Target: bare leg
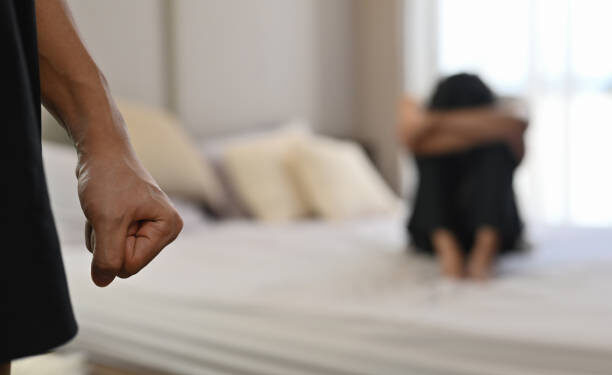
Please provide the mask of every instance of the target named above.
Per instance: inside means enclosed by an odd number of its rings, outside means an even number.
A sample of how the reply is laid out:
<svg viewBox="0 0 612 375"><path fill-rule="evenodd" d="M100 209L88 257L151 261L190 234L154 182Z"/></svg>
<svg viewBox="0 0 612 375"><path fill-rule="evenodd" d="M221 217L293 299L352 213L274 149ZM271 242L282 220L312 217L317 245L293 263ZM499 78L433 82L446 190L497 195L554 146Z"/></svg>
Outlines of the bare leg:
<svg viewBox="0 0 612 375"><path fill-rule="evenodd" d="M0 364L0 375L10 375L11 371L11 365L9 361L8 363L2 364Z"/></svg>
<svg viewBox="0 0 612 375"><path fill-rule="evenodd" d="M468 273L471 278L483 281L489 279L491 275L495 259L500 247L500 236L498 230L492 227L482 227L477 231L474 245L468 267Z"/></svg>
<svg viewBox="0 0 612 375"><path fill-rule="evenodd" d="M464 277L464 261L461 248L455 236L451 231L444 229L436 229L432 236L432 243L440 264L441 270L444 276L456 279L460 279Z"/></svg>

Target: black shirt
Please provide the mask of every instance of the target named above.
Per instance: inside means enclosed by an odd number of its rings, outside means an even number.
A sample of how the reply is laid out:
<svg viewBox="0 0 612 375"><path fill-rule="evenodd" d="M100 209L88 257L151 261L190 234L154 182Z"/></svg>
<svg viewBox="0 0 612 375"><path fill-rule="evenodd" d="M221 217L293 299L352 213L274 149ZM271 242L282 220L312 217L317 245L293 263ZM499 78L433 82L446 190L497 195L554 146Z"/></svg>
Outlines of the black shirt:
<svg viewBox="0 0 612 375"><path fill-rule="evenodd" d="M21 357L43 353L66 342L76 334L76 326L67 288L57 235L50 207L41 156L40 121L40 89L34 0L0 0L0 122L2 131L0 137L0 363Z"/></svg>

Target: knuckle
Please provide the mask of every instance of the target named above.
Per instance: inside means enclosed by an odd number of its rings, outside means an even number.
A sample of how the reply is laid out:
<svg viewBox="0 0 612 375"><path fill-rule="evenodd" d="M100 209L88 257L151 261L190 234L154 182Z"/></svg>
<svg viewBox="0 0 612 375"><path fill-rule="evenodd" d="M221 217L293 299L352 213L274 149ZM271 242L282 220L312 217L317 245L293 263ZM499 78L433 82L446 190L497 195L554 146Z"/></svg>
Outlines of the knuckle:
<svg viewBox="0 0 612 375"><path fill-rule="evenodd" d="M173 208L168 208L166 216L167 219L163 221L163 227L162 231L165 236L169 238L171 243L175 239L182 230L184 225L183 220L179 213Z"/></svg>
<svg viewBox="0 0 612 375"><path fill-rule="evenodd" d="M134 274L130 272L124 268L119 272L117 276L122 279L127 279L134 275Z"/></svg>
<svg viewBox="0 0 612 375"><path fill-rule="evenodd" d="M181 232L184 226L184 223L182 217L175 211L173 217L174 215L173 219L176 237Z"/></svg>
<svg viewBox="0 0 612 375"><path fill-rule="evenodd" d="M133 276L137 274L141 271L142 267L138 264L134 262L126 262L126 263L123 267L119 275L122 278L128 278Z"/></svg>
<svg viewBox="0 0 612 375"><path fill-rule="evenodd" d="M120 225L124 220L126 216L125 211L117 210L113 210L107 209L109 210L103 210L93 215L92 216L93 221L98 224L102 224L114 226Z"/></svg>
<svg viewBox="0 0 612 375"><path fill-rule="evenodd" d="M179 215L175 213L171 219L166 223L165 229L167 241L166 241L164 246L174 241L178 236L182 230L183 226L183 220Z"/></svg>
<svg viewBox="0 0 612 375"><path fill-rule="evenodd" d="M169 236L167 241L164 243L163 247L165 247L172 243L173 242L178 238L179 233L180 232L176 231Z"/></svg>
<svg viewBox="0 0 612 375"><path fill-rule="evenodd" d="M94 267L98 270L107 273L117 273L121 268L121 264L120 260L116 259L105 259L103 260L98 259L94 260Z"/></svg>

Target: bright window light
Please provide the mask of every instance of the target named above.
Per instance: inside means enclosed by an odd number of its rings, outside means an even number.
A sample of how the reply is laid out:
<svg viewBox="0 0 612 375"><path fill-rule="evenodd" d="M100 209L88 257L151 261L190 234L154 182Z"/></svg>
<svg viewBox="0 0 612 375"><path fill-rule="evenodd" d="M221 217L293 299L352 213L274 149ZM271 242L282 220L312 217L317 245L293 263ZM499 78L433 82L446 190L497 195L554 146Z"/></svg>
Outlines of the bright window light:
<svg viewBox="0 0 612 375"><path fill-rule="evenodd" d="M532 122L528 137L529 155L518 175L517 183L523 209L531 219L548 223L565 223L581 225L612 225L612 175L608 171L608 161L612 161L612 148L608 145L612 136L612 48L608 47L608 39L612 32L612 1L596 0L438 0L438 69L443 76L463 71L478 73L501 95L519 95L528 99L531 107Z"/></svg>

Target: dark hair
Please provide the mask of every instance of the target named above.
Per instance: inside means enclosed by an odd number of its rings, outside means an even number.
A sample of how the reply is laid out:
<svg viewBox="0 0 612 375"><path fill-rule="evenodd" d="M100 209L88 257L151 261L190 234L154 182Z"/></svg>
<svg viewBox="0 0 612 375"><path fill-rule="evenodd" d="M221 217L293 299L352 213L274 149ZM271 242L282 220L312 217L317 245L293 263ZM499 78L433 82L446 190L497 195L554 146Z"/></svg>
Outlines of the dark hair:
<svg viewBox="0 0 612 375"><path fill-rule="evenodd" d="M430 100L428 106L432 110L446 110L493 105L495 103L496 97L492 90L475 74L461 73L443 79L438 83Z"/></svg>

